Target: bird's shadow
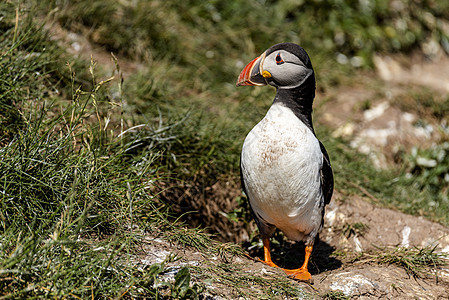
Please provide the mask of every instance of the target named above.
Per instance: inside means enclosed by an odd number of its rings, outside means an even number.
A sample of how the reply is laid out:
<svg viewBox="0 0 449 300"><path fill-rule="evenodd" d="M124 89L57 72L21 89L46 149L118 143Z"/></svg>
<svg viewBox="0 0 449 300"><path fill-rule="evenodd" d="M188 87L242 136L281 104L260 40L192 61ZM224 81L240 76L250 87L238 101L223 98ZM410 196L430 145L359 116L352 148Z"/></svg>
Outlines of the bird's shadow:
<svg viewBox="0 0 449 300"><path fill-rule="evenodd" d="M301 267L304 261L305 251L305 246L303 242L294 242L287 240L281 233L277 233L270 239L272 260L280 267L288 269L295 269ZM325 271L338 269L342 266L342 262L336 257L332 255L336 248L321 240L317 239L315 243L310 262L309 263L309 271L312 275L321 273ZM250 255L255 258L257 257L263 260L263 247L259 246L255 247L249 247L247 248Z"/></svg>

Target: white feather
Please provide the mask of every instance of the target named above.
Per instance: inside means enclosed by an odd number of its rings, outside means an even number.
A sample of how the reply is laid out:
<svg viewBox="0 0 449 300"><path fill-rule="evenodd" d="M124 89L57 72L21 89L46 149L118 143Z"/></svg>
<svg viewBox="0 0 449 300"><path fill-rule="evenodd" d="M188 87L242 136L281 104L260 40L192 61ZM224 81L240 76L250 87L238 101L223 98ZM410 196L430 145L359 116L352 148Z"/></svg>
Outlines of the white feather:
<svg viewBox="0 0 449 300"><path fill-rule="evenodd" d="M273 104L266 115L251 131L245 139L242 151L242 173L251 207L262 219L280 229L288 238L298 241L306 239L309 233L316 232L320 229L322 216L319 207L323 197L320 178L320 172L323 162L323 157L318 140L309 128L288 108L280 104Z"/></svg>

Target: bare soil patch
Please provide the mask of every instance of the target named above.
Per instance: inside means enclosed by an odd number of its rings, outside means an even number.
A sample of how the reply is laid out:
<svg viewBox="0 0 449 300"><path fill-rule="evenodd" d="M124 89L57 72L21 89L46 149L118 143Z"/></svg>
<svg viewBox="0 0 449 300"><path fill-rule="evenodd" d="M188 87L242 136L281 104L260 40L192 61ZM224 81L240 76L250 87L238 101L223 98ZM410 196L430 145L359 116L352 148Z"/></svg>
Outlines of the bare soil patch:
<svg viewBox="0 0 449 300"><path fill-rule="evenodd" d="M392 298L407 299L417 297L421 299L449 298L449 266L433 268L429 267L419 276L412 275L404 268L394 264L383 263L374 257L393 247L417 247L436 246L436 252L447 253L449 250L449 229L443 226L420 217L407 215L394 210L378 207L356 196L345 197L337 193L336 197L327 210L325 226L312 256L311 271L314 281L313 285L288 279L291 285L303 288L310 295L301 295L301 298L321 298L327 295L337 295L360 299ZM160 263L171 254L175 254L181 259L167 264L172 271L161 275L162 280L173 280L177 270L186 265L192 267L192 284L196 282L204 286L203 293L212 299L229 299L242 296L256 299L259 295L260 284L251 280L252 276L260 277L272 284L276 284L280 277L285 277L282 271L270 267L247 257L236 257L205 254L189 248L184 248L161 239L149 237L145 241L138 259L142 263L149 264ZM301 265L304 254L303 245L282 241L278 244L274 240L273 255L278 264L291 268ZM234 286L229 284L229 280L220 279L224 264L230 269L225 274L232 277L247 276L248 280L244 285ZM350 234L343 228L356 224L366 224L363 234L356 230ZM262 257L260 246L250 251L252 257Z"/></svg>
<svg viewBox="0 0 449 300"><path fill-rule="evenodd" d="M337 200L330 204L326 214L326 226L321 235L321 239L336 248L334 253L342 253L342 267L337 270L323 272L315 276L315 287L323 292L330 291L342 291L345 295L360 298L373 298L380 297L389 299L398 297L402 299L417 297L423 299L445 298L449 296L449 268L428 268L429 273L421 278L412 275L403 268L393 265L388 265L381 263L375 259L363 258L365 253L378 255L385 251L399 247L412 248L436 247L437 252L447 253L449 249L449 229L443 226L420 217L407 215L391 209L378 207L356 196L352 196L345 199L337 195ZM354 228L352 232L344 231L349 226L363 223L363 233ZM354 255L360 255L360 260L354 259Z"/></svg>
<svg viewBox="0 0 449 300"><path fill-rule="evenodd" d="M361 73L357 81L348 86L342 86L325 94L318 94L316 102L318 106L316 120L334 129L333 136L342 137L350 141L350 145L362 153L367 154L378 168L394 167L399 161L401 153L408 152L413 146L430 147L444 136L442 128L447 128L447 120L440 120L425 111L410 99L415 94L426 92L423 97L430 98L445 97L449 88L449 57L440 52L432 57L424 56L420 51L407 56L401 54L388 56L376 56L374 60L376 68L376 72ZM321 99L329 99L324 103L320 103ZM409 108L405 112L404 107Z"/></svg>

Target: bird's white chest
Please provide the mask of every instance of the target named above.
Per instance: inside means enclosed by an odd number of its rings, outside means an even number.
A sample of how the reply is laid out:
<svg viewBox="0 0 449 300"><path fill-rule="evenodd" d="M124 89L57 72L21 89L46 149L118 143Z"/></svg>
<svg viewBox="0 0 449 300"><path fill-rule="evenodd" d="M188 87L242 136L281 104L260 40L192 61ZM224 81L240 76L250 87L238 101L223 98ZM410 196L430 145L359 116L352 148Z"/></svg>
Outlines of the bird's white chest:
<svg viewBox="0 0 449 300"><path fill-rule="evenodd" d="M321 221L321 212L318 208L322 197L320 171L323 162L322 154L318 140L309 128L288 108L280 104L274 104L269 110L266 115L251 131L245 139L242 151L242 174L245 185L253 210L267 222L274 225L283 231L291 238L299 240L298 233L306 234L315 228Z"/></svg>

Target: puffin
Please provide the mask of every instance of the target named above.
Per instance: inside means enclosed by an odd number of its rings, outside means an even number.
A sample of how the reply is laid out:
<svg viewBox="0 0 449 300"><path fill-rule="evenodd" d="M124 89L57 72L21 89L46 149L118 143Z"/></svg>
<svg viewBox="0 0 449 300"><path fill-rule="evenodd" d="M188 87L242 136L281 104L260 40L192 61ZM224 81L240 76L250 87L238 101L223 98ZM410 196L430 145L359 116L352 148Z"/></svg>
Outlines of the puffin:
<svg viewBox="0 0 449 300"><path fill-rule="evenodd" d="M271 260L270 245L270 238L277 228L290 240L305 242L305 257L303 265L297 269L281 269L290 277L300 281L313 282L308 267L314 244L323 226L325 207L331 200L334 185L333 174L328 154L325 148L316 136L312 122L312 107L315 96L316 84L314 70L307 52L299 45L292 43L281 43L272 46L245 66L237 79L237 86L259 86L272 85L276 90L274 101L264 117L247 135L242 146L240 166L242 187L247 197L263 242L264 252L264 263L270 266L280 268Z"/></svg>

